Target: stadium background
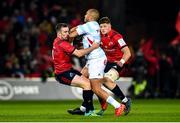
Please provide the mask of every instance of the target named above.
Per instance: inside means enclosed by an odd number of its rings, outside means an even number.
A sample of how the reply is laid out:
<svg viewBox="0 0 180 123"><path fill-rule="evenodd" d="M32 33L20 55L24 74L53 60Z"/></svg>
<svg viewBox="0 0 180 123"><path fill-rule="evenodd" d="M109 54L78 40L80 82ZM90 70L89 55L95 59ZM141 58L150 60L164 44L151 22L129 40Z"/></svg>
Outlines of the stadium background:
<svg viewBox="0 0 180 123"><path fill-rule="evenodd" d="M132 111L132 115L129 116L129 121L179 121L180 112L176 111L179 109L180 85L180 38L180 2L177 0L170 1L170 0L165 1L149 0L144 1L142 0L86 0L87 1L81 0L33 0L29 1L25 0L6 0L4 1L0 1L0 69L0 80L6 78L15 80L20 77L21 81L25 78L40 78L40 82L47 84L48 77L54 77L51 56L52 41L55 36L54 26L59 22L67 22L72 27L82 23L84 15L87 9L91 8L95 8L99 10L102 16L100 17L107 16L111 19L113 28L121 33L131 49L133 56L131 60L131 64L125 77L132 77L131 85L128 89L128 95L133 98L135 107ZM50 102L38 102L37 107L32 109L32 112L21 111L21 107L25 102L9 102L0 101L2 111L0 121L7 121L7 118L11 117L9 121L43 121L42 115L42 120L32 119L26 117L26 113L36 112L40 103L47 105ZM166 119L160 118L163 114L157 115L157 119L133 119L137 117L135 109L142 108L138 113L143 114L154 111L147 110L153 108L162 104L166 105L173 103L172 111L164 111L166 117L171 113L172 119ZM67 117L65 111L61 112L56 112L57 114L45 120L44 121L61 121L61 117L57 116L63 112L63 116ZM20 119L12 118L11 115L16 115L13 112L8 114L9 113L5 112L16 104L17 116L24 116ZM33 106L36 102L26 102L25 107ZM54 104L60 107L61 101L51 102L52 106ZM148 107L148 104L155 104L157 101L157 105L154 107ZM144 109L140 106L147 103L147 109ZM77 121L82 117L74 117L76 118L69 121ZM76 106L81 102L74 102L71 107ZM108 116L103 120L98 119L100 121L108 121ZM123 121L127 121L128 118L122 117ZM97 119L89 120L84 121L96 121ZM83 65L83 59L81 59L81 65ZM170 98L170 100L164 100L164 98ZM75 45L80 45L79 43L75 42ZM164 107L161 107L156 113ZM46 111L45 115L50 113ZM144 113L140 111L145 110ZM138 100L140 98L143 100ZM68 108L67 106L64 110ZM113 121L118 121L114 119Z"/></svg>

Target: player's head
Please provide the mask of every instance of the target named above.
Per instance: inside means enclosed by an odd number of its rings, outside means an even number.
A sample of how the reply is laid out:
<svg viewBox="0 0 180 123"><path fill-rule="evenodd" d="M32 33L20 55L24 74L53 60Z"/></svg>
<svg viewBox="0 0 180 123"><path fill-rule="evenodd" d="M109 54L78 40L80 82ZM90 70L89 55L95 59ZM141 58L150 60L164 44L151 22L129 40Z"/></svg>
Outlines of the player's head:
<svg viewBox="0 0 180 123"><path fill-rule="evenodd" d="M100 30L102 34L106 34L110 32L111 30L111 23L109 18L107 17L102 17L99 21L100 26Z"/></svg>
<svg viewBox="0 0 180 123"><path fill-rule="evenodd" d="M91 21L97 21L99 18L99 11L95 9L89 9L86 13L85 17L84 18L85 23L86 22Z"/></svg>
<svg viewBox="0 0 180 123"><path fill-rule="evenodd" d="M61 38L63 40L67 40L69 36L69 29L68 24L64 23L58 23L56 26L56 30L57 36Z"/></svg>

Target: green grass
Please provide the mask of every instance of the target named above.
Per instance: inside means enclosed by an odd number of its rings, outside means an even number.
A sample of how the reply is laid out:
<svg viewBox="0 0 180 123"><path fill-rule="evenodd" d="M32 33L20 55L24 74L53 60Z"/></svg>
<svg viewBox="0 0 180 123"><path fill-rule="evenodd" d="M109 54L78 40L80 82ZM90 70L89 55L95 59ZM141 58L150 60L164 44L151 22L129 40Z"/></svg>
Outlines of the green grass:
<svg viewBox="0 0 180 123"><path fill-rule="evenodd" d="M31 122L41 121L46 122L44 121L51 122L55 121L70 122L120 122L124 121L130 122L132 121L137 122L141 121L145 122L149 121L152 122L156 121L167 122L176 122L176 121L180 122L180 100L159 100L155 99L157 100L132 100L132 109L130 114L126 116L116 117L114 115L114 110L112 106L109 106L107 111L105 112L104 116L98 117L89 117L73 115L68 114L66 110L70 108L74 108L81 104L81 101L0 101L0 121L13 121L11 122L20 121L33 121ZM97 101L94 101L96 109L99 109L99 105Z"/></svg>

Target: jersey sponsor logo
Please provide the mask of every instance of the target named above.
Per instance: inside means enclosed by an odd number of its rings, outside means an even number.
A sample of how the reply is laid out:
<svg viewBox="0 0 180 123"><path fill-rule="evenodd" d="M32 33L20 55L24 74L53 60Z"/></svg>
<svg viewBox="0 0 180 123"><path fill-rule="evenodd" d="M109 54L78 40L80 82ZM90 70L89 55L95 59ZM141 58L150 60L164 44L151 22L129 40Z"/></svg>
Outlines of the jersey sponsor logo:
<svg viewBox="0 0 180 123"><path fill-rule="evenodd" d="M103 49L107 52L113 52L117 49L109 49L105 47L107 49Z"/></svg>

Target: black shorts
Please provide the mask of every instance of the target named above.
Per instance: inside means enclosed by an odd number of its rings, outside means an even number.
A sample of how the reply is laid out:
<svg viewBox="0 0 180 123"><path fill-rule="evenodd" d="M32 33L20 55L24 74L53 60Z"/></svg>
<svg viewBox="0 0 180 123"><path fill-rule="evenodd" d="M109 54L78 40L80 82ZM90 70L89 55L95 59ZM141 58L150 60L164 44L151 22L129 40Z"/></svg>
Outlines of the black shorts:
<svg viewBox="0 0 180 123"><path fill-rule="evenodd" d="M127 76L129 69L129 65L128 64L124 64L123 67L121 67L118 65L116 64L118 63L108 62L107 62L104 72L106 73L112 68L116 69L119 74L119 76Z"/></svg>
<svg viewBox="0 0 180 123"><path fill-rule="evenodd" d="M113 68L119 72L123 69L124 65L123 67L121 67L118 65L116 64L118 63L111 62L107 62L104 72L106 73L107 72L112 68Z"/></svg>
<svg viewBox="0 0 180 123"><path fill-rule="evenodd" d="M79 71L72 69L69 70L64 72L57 75L55 75L55 78L59 83L67 85L71 85L71 82L75 76L76 75L82 76L80 75L82 75Z"/></svg>

